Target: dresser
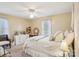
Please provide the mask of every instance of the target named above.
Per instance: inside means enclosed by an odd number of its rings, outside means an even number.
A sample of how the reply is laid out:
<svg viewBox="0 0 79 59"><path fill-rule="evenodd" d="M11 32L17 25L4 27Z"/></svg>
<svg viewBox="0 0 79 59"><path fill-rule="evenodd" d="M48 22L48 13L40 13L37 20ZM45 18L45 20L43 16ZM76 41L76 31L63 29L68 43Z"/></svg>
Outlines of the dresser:
<svg viewBox="0 0 79 59"><path fill-rule="evenodd" d="M24 43L25 42L28 37L29 39L29 35L25 34L27 35L23 34L18 34L20 35L15 35L14 38L15 45L19 45Z"/></svg>

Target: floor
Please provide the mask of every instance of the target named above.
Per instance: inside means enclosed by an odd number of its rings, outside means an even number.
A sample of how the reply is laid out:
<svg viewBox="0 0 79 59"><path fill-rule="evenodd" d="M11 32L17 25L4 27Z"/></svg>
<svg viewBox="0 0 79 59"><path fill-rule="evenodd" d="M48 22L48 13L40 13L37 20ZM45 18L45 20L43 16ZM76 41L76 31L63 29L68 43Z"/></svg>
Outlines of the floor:
<svg viewBox="0 0 79 59"><path fill-rule="evenodd" d="M18 45L20 46L15 46L9 49L7 49L8 53L4 56L7 57L32 57L30 55L26 54L25 53L23 49L22 45ZM17 47L18 47L18 48L17 49Z"/></svg>
<svg viewBox="0 0 79 59"><path fill-rule="evenodd" d="M31 57L31 55L26 54L23 49L23 45L17 45L19 46L14 46L11 48L6 50L9 52L4 56L7 57ZM72 51L71 49L70 57L74 56L73 55Z"/></svg>

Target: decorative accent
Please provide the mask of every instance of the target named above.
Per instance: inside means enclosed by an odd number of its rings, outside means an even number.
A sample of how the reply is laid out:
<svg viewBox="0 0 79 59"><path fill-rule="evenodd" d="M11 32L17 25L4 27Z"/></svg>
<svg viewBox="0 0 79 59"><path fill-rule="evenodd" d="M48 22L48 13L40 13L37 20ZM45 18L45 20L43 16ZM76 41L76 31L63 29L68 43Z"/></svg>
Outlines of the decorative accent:
<svg viewBox="0 0 79 59"><path fill-rule="evenodd" d="M26 32L27 34L31 34L31 27L30 26L26 28Z"/></svg>
<svg viewBox="0 0 79 59"><path fill-rule="evenodd" d="M34 28L33 31L34 35L39 35L39 29L38 28Z"/></svg>

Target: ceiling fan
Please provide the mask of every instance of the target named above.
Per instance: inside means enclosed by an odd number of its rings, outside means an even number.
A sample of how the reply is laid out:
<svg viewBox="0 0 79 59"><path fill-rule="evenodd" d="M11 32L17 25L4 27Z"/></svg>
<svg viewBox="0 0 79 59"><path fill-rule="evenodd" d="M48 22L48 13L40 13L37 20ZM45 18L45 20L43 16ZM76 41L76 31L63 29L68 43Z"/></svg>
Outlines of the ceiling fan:
<svg viewBox="0 0 79 59"><path fill-rule="evenodd" d="M37 15L36 14L36 10L34 9L28 9L29 13L29 17L32 18L36 17Z"/></svg>
<svg viewBox="0 0 79 59"><path fill-rule="evenodd" d="M22 12L26 12L26 15L28 11L29 16L28 14L28 16L31 18L34 18L40 15L42 15L43 12L44 11L36 7L32 7L24 6L21 7L20 5L17 10L18 12L18 10Z"/></svg>

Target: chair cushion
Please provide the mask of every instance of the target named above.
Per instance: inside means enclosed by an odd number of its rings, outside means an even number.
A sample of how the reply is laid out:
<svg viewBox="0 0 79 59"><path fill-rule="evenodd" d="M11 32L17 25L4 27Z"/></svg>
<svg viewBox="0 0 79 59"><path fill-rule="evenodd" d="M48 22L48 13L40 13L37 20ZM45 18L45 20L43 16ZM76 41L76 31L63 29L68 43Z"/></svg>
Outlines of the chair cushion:
<svg viewBox="0 0 79 59"><path fill-rule="evenodd" d="M0 41L0 45L5 45L11 43L8 41Z"/></svg>

